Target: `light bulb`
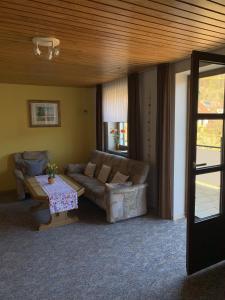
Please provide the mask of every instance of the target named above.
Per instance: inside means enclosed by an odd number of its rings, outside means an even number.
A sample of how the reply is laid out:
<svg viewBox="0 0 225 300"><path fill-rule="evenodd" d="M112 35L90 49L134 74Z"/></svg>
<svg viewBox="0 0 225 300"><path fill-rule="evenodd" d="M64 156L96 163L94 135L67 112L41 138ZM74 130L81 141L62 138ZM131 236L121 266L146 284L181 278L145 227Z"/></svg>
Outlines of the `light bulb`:
<svg viewBox="0 0 225 300"><path fill-rule="evenodd" d="M38 46L38 44L37 44L34 50L34 54L40 56L41 55L41 51Z"/></svg>
<svg viewBox="0 0 225 300"><path fill-rule="evenodd" d="M58 56L60 52L61 51L57 48L54 48L54 56Z"/></svg>
<svg viewBox="0 0 225 300"><path fill-rule="evenodd" d="M53 56L53 52L52 48L49 48L48 59L51 60L52 60Z"/></svg>

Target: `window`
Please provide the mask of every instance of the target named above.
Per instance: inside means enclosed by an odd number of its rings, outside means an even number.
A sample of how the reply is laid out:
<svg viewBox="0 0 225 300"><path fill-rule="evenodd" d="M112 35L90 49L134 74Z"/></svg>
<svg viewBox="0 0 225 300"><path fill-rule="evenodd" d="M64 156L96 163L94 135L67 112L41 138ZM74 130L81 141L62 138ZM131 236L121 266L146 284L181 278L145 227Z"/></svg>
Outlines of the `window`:
<svg viewBox="0 0 225 300"><path fill-rule="evenodd" d="M126 156L128 148L127 133L127 122L106 122L104 127L105 129L105 149L107 152L119 154Z"/></svg>
<svg viewBox="0 0 225 300"><path fill-rule="evenodd" d="M103 85L103 114L104 130L104 134L105 150L112 153L118 153L116 154L126 155L128 146L127 129L128 98L128 91L127 78L123 78Z"/></svg>

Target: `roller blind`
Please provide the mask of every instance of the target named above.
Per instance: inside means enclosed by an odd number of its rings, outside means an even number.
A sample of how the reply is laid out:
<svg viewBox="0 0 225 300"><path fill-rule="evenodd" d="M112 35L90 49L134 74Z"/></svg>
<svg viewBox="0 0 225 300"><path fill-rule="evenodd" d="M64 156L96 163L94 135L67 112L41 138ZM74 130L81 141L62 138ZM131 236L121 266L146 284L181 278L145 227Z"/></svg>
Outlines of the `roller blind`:
<svg viewBox="0 0 225 300"><path fill-rule="evenodd" d="M103 112L103 122L127 122L128 108L128 83L127 78L128 77L116 80L109 83L103 84L102 96Z"/></svg>

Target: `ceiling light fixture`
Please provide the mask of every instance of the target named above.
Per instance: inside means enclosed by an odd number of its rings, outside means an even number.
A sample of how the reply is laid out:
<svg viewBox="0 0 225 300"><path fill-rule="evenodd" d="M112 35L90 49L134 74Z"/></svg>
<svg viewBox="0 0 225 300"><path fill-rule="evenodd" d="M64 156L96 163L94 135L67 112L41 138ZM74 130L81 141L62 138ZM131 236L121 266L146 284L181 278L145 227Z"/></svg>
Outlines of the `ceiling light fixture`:
<svg viewBox="0 0 225 300"><path fill-rule="evenodd" d="M45 58L49 60L52 60L53 58L58 56L60 52L58 47L60 43L60 42L58 39L50 37L34 37L32 40L32 41L34 45L34 53L37 57L38 56ZM48 51L43 51L39 48L43 48L41 47L45 48L44 47L48 48Z"/></svg>

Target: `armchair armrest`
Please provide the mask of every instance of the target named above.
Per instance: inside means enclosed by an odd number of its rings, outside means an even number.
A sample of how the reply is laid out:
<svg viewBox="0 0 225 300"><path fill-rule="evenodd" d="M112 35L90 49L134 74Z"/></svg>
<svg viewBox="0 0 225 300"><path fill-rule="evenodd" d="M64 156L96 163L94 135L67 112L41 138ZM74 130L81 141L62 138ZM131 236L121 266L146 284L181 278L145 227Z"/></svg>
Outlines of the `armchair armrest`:
<svg viewBox="0 0 225 300"><path fill-rule="evenodd" d="M64 171L65 174L74 173L83 173L85 169L86 165L87 164L69 164L65 166Z"/></svg>
<svg viewBox="0 0 225 300"><path fill-rule="evenodd" d="M17 179L23 181L25 180L23 179L25 179L23 174L21 170L17 169L14 170L14 174L16 178Z"/></svg>
<svg viewBox="0 0 225 300"><path fill-rule="evenodd" d="M147 211L146 196L146 192L147 184L136 184L138 185L127 186L115 188L106 187L106 197L105 199L106 203L106 207L107 221L111 223L118 221L145 214Z"/></svg>
<svg viewBox="0 0 225 300"><path fill-rule="evenodd" d="M15 170L14 168L14 174L16 179L16 183L17 195L18 200L22 200L25 199L26 195L25 194L25 190L24 181L25 179L23 174L22 171L16 168Z"/></svg>

